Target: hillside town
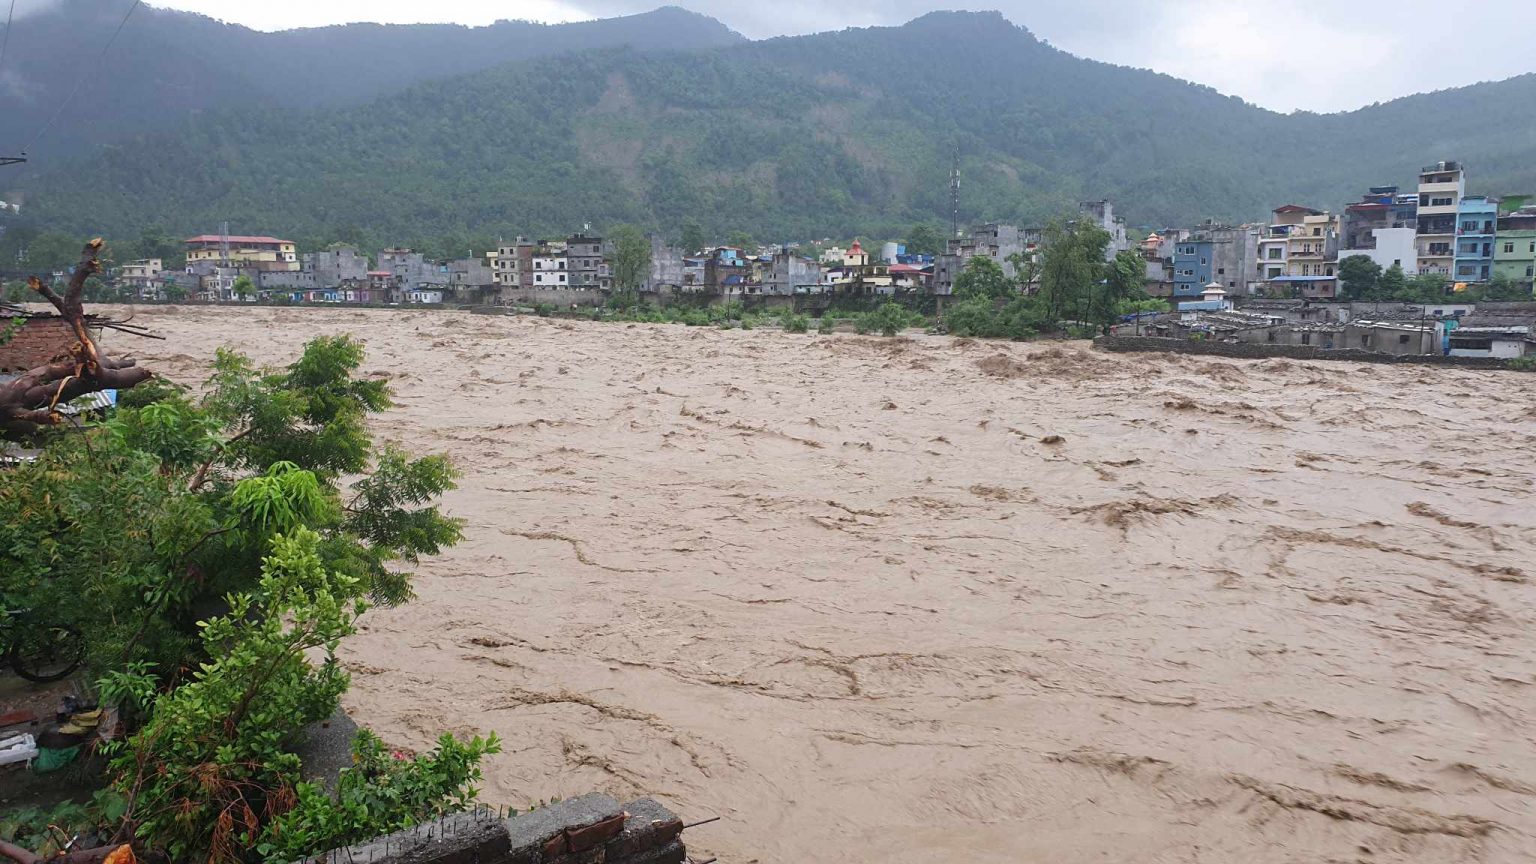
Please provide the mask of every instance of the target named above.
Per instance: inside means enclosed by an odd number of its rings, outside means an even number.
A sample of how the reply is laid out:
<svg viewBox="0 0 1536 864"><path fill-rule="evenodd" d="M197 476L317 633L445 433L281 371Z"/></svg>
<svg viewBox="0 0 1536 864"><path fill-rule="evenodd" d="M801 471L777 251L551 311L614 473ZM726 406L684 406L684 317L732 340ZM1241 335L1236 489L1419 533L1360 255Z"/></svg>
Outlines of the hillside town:
<svg viewBox="0 0 1536 864"><path fill-rule="evenodd" d="M1536 195L1493 197L1466 194L1467 169L1448 160L1423 167L1416 190L1376 185L1340 214L1291 202L1275 208L1267 222L1231 225L1214 222L1133 234L1110 200L1081 202L1077 216L1108 233L1107 257L1131 250L1145 260L1145 293L1170 302L1168 313L1140 315L1125 322L1135 333L1411 353L1525 356L1533 325L1525 306L1504 303L1493 320L1476 313L1475 288L1500 283L1509 300L1530 299L1536 275ZM911 251L902 242L789 244L775 247L714 246L688 250L651 235L648 268L632 285L616 285L613 242L587 230L559 239L516 238L478 256L437 262L410 248L383 248L371 256L348 245L299 254L294 242L276 237L211 233L185 240L185 268L171 268L160 258L121 265L115 276L119 289L144 301L179 299L385 305L598 306L615 288L660 298L694 294L699 299L814 312L840 296L950 297L960 274L974 257L988 258L1030 292L1046 229L988 222L955 232L938 253ZM1366 259L1376 271L1440 281L1444 302L1362 303L1344 291L1343 261Z"/></svg>

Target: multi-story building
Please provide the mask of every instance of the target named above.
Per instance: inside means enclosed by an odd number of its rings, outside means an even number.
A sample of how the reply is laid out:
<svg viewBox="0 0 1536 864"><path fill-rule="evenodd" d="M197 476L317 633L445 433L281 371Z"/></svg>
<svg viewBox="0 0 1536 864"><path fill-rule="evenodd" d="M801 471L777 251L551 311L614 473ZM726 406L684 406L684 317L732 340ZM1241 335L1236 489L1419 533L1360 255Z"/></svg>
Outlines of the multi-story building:
<svg viewBox="0 0 1536 864"><path fill-rule="evenodd" d="M562 241L548 241L540 243L531 255L532 275L532 289L537 290L550 290L567 289L571 287L571 276L566 244Z"/></svg>
<svg viewBox="0 0 1536 864"><path fill-rule="evenodd" d="M1299 205L1287 204L1274 210L1270 224L1266 227L1259 241L1258 278L1269 283L1285 278L1288 271L1288 255L1292 233L1301 231L1301 222L1306 216L1317 215L1320 211Z"/></svg>
<svg viewBox="0 0 1536 864"><path fill-rule="evenodd" d="M1106 200L1079 202L1079 212L1110 234L1111 240L1105 252L1106 261L1113 259L1118 252L1129 249L1131 245L1127 232L1124 219L1115 215L1111 201Z"/></svg>
<svg viewBox="0 0 1536 864"><path fill-rule="evenodd" d="M1259 229L1246 226L1225 226L1209 220L1173 244L1172 270L1173 296L1183 298L1201 297L1209 283L1216 282L1231 296L1248 295L1255 278L1260 238Z"/></svg>
<svg viewBox="0 0 1536 864"><path fill-rule="evenodd" d="M186 248L187 272L210 276L213 269L219 267L237 267L260 271L295 271L301 269L293 241L264 236L206 234L190 238L185 241Z"/></svg>
<svg viewBox="0 0 1536 864"><path fill-rule="evenodd" d="M1465 193L1465 171L1459 162L1443 161L1423 168L1419 174L1416 246L1419 273L1439 275L1450 278L1454 270L1457 225L1460 203Z"/></svg>
<svg viewBox="0 0 1536 864"><path fill-rule="evenodd" d="M1368 257L1385 270L1397 265L1408 275L1416 275L1418 265L1416 239L1418 195L1401 193L1396 186L1371 187L1361 201L1346 206L1341 222L1339 261L1356 256Z"/></svg>
<svg viewBox="0 0 1536 864"><path fill-rule="evenodd" d="M502 290L503 303L512 292L531 290L534 286L533 256L536 249L536 244L519 235L511 244L503 244L499 246L493 265L497 282Z"/></svg>
<svg viewBox="0 0 1536 864"><path fill-rule="evenodd" d="M660 292L664 290L678 291L686 284L685 275L684 253L681 248L669 245L660 235L653 235L649 238L651 246L651 260L645 290L652 292Z"/></svg>
<svg viewBox="0 0 1536 864"><path fill-rule="evenodd" d="M138 260L125 264L120 268L119 277L121 283L139 297L147 299L157 299L156 288L160 275L164 271L163 260L158 258Z"/></svg>
<svg viewBox="0 0 1536 864"><path fill-rule="evenodd" d="M1015 255L1031 256L1036 253L1043 236L1041 230L994 223L974 227L967 236L948 240L945 253L935 257L933 289L936 294L952 295L954 281L973 257L987 257L998 263L1010 278L1018 277Z"/></svg>
<svg viewBox="0 0 1536 864"><path fill-rule="evenodd" d="M489 304L496 299L499 287L494 267L496 257L495 253L489 253L485 256L459 259L448 262L449 284L455 300L462 303Z"/></svg>
<svg viewBox="0 0 1536 864"><path fill-rule="evenodd" d="M1536 288L1536 204L1500 217L1498 221L1494 260L1494 276L1506 278L1528 287Z"/></svg>
<svg viewBox="0 0 1536 864"><path fill-rule="evenodd" d="M1173 296L1177 298L1196 298L1201 296L1206 285L1211 282L1214 271L1214 243L1210 236L1192 232L1190 236L1176 244L1173 260Z"/></svg>
<svg viewBox="0 0 1536 864"><path fill-rule="evenodd" d="M1498 201L1484 196L1467 196L1462 198L1458 210L1456 230L1456 248L1454 268L1454 280L1458 283L1481 283L1489 281L1493 274L1495 242L1498 214Z"/></svg>
<svg viewBox="0 0 1536 864"><path fill-rule="evenodd" d="M366 280L369 268L367 257L353 247L337 247L320 252L306 253L302 256L302 269L313 274L315 284L323 288L335 288L346 283L360 283Z"/></svg>
<svg viewBox="0 0 1536 864"><path fill-rule="evenodd" d="M576 233L566 241L566 253L570 287L581 290L608 290L612 288L612 276L609 261L605 254L603 239Z"/></svg>
<svg viewBox="0 0 1536 864"><path fill-rule="evenodd" d="M785 296L810 290L821 281L822 268L814 261L794 254L785 246L772 257L771 269L765 276L762 282L764 294Z"/></svg>

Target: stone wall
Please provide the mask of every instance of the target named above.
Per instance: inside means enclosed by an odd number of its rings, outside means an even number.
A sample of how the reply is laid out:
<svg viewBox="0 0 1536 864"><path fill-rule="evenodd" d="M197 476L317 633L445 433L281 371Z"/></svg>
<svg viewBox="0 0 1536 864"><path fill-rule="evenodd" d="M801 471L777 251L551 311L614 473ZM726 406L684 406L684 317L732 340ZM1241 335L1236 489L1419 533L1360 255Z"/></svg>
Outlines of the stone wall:
<svg viewBox="0 0 1536 864"><path fill-rule="evenodd" d="M483 809L456 815L350 847L329 851L299 864L682 864L686 858L681 819L653 800L644 798L622 806L608 795L591 793L509 818L501 818L497 811Z"/></svg>
<svg viewBox="0 0 1536 864"><path fill-rule="evenodd" d="M1495 358L1455 357L1436 354L1422 355L1396 355L1353 349L1326 349L1314 346L1222 342L1139 336L1119 336L1094 338L1094 348L1114 352L1162 352L1209 355L1243 359L1285 358L1307 360L1338 360L1375 363L1407 363L1483 369L1512 369L1507 360Z"/></svg>

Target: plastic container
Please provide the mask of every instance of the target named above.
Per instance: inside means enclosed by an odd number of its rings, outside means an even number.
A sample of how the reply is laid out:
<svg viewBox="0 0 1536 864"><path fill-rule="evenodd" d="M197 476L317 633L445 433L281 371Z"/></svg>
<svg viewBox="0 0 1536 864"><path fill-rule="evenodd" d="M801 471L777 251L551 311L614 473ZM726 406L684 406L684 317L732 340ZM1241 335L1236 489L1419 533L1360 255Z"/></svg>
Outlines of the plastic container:
<svg viewBox="0 0 1536 864"><path fill-rule="evenodd" d="M38 754L38 748L32 734L23 734L0 741L0 766L23 762L30 763Z"/></svg>

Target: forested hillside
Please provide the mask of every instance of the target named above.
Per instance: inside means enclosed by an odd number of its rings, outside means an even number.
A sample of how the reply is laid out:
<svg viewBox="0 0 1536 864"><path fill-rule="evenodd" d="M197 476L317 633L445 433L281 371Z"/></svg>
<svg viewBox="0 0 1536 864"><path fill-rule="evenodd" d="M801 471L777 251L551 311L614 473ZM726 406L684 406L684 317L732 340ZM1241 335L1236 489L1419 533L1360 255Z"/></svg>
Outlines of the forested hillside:
<svg viewBox="0 0 1536 864"><path fill-rule="evenodd" d="M963 219L1040 220L1085 198L1112 197L1134 224L1260 219L1274 205L1293 200L1336 209L1371 184L1412 182L1419 165L1449 157L1469 163L1473 192L1536 189L1536 112L1510 112L1507 106L1536 104L1536 75L1422 96L1339 115L1279 115L1171 77L1079 59L1050 47L994 13L934 13L902 27L853 30L686 52L599 51L520 63L419 85L356 107L318 112L205 111L168 130L118 144L81 164L33 179L26 189L28 222L80 232L132 233L147 223L182 232L205 230L226 219L242 233L275 232L314 244L332 239L480 247L503 236L629 221L674 231L689 217L718 233L742 228L765 240L894 231L920 220L948 221L947 173L957 152L963 169Z"/></svg>
<svg viewBox="0 0 1536 864"><path fill-rule="evenodd" d="M716 20L670 6L640 15L556 25L506 20L489 26L357 24L266 33L199 15L142 5L122 24L132 0L57 0L44 11L15 20L0 81L0 151L13 152L30 143L79 81L85 86L29 155L45 170L91 146L135 133L172 128L194 111L227 111L268 121L292 109L355 104L424 81L463 74L519 60L628 47L639 51L678 48L707 49L744 41ZM121 24L123 28L105 55L100 52Z"/></svg>

